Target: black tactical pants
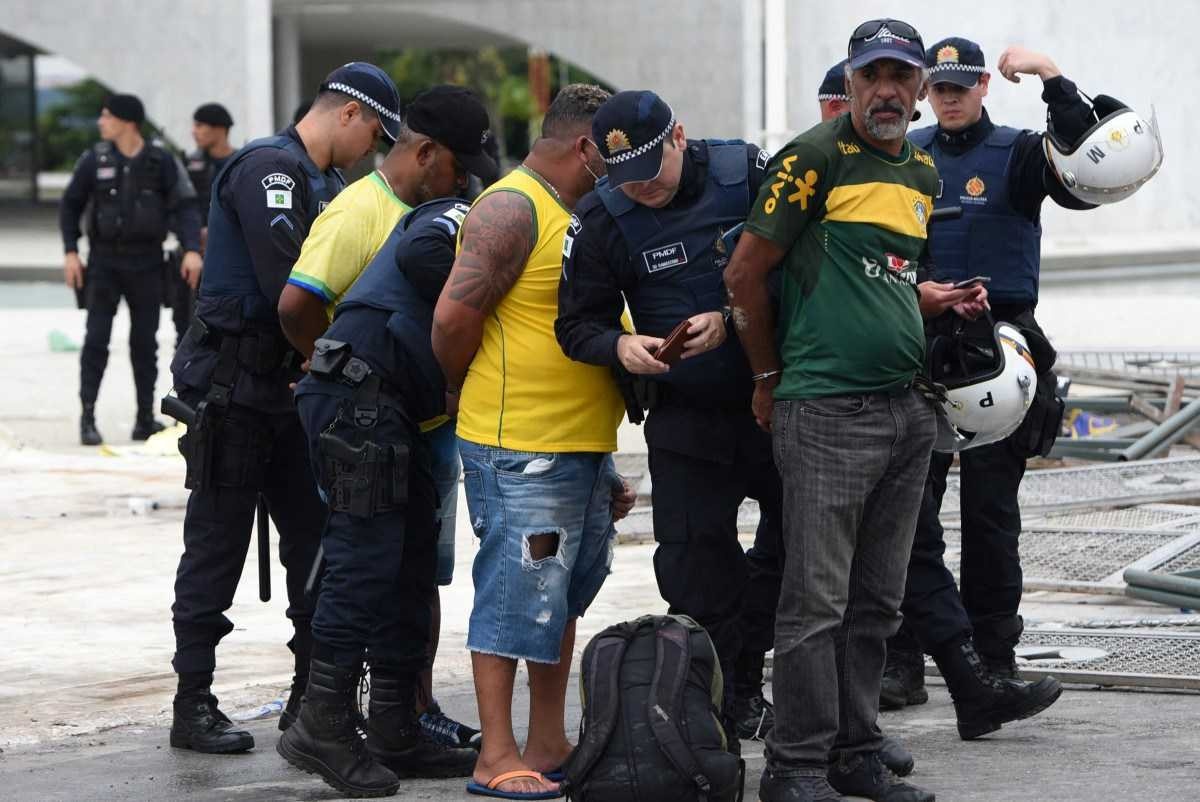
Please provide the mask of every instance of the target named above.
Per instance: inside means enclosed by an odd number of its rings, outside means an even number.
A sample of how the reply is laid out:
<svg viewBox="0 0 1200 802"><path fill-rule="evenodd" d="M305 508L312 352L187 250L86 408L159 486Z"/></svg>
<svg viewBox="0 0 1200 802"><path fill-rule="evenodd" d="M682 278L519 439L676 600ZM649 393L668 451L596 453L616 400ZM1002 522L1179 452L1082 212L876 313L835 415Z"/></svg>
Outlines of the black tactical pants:
<svg viewBox="0 0 1200 802"><path fill-rule="evenodd" d="M177 250L172 254L165 267L163 284L164 292L164 305L171 310L173 323L176 334L175 343L177 348L194 315L195 303L195 293L180 273L181 252Z"/></svg>
<svg viewBox="0 0 1200 802"><path fill-rule="evenodd" d="M426 665L431 628L431 606L436 594L437 543L439 527L438 502L428 449L418 430L391 406L379 406L377 420L367 428L354 425L349 409L355 403L346 397L307 391L297 396L297 405L308 439L309 452L331 506L322 538L325 567L311 629L318 655L345 668L356 668L368 654L372 661L401 672L416 674ZM388 509L361 516L339 508L348 498L334 489L337 474L329 453L321 449L320 434L327 432L356 448L368 441L382 448L397 447L408 456L392 463L389 479L378 476L375 481L394 481L402 489L403 502L387 503Z"/></svg>
<svg viewBox="0 0 1200 802"><path fill-rule="evenodd" d="M736 449L727 462L682 453L660 446L650 445L649 454L655 539L658 544L654 559L658 587L671 612L689 615L707 630L713 641L724 672L726 701L733 702L736 665L743 650L755 650L759 655L771 648L780 578L781 542L781 482L769 452L747 447ZM754 547L748 555L738 542L737 519L739 505L748 497L759 501L761 516Z"/></svg>
<svg viewBox="0 0 1200 802"><path fill-rule="evenodd" d="M978 652L999 662L1008 661L1023 629L1019 611L1023 579L1018 550L1021 521L1017 496L1026 461L1005 440L961 453L961 592L943 561L945 546L939 512L953 455L933 454L911 556L903 605L904 627L888 646L905 650L930 652L955 637L972 632Z"/></svg>
<svg viewBox="0 0 1200 802"><path fill-rule="evenodd" d="M309 463L306 439L296 414L269 415L232 404L221 427L213 451L213 479L209 487L191 492L184 524L184 551L178 567L172 611L177 648L172 664L177 673L211 672L215 665L215 650L219 641L234 628L225 613L233 603L254 529L258 493L265 495L277 537L281 562L286 570L287 614L295 629L295 637L288 645L295 651L297 674L306 676L311 646L312 600L305 596L304 587L318 549L325 513ZM203 396L189 395L183 399L194 406Z"/></svg>
<svg viewBox="0 0 1200 802"><path fill-rule="evenodd" d="M80 398L84 405L95 404L108 359L112 325L121 297L125 298L131 317L129 345L139 411L151 411L154 407L154 389L157 376L157 340L162 294L162 253L134 258L93 255L86 269L86 331L81 356Z"/></svg>

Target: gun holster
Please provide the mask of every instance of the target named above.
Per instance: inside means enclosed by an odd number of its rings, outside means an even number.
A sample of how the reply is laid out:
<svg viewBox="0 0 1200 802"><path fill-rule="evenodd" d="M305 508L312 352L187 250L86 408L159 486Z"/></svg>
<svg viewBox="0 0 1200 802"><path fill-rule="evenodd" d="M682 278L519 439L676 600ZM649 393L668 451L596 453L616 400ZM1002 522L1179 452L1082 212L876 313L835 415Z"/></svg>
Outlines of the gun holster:
<svg viewBox="0 0 1200 802"><path fill-rule="evenodd" d="M368 440L357 447L330 430L319 434L319 450L322 460L322 477L330 508L335 511L348 513L354 517L370 519L375 515L403 507L407 501L409 449L406 444L382 446Z"/></svg>

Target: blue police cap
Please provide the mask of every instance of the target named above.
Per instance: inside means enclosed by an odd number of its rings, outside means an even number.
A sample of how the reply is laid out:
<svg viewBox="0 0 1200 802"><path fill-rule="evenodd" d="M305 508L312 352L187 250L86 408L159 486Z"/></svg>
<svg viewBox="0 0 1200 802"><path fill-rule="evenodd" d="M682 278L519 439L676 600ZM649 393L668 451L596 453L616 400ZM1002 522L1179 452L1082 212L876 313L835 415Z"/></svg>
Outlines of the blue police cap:
<svg viewBox="0 0 1200 802"><path fill-rule="evenodd" d="M608 179L614 188L626 183L651 180L657 177L661 167L664 142L670 137L676 122L675 115L667 104L653 92L645 90L629 90L614 94L597 109L592 121L593 138L607 166Z"/></svg>
<svg viewBox="0 0 1200 802"><path fill-rule="evenodd" d="M842 59L827 71L818 89L817 99L822 102L833 100L848 101L849 97L846 93L844 68L848 59Z"/></svg>
<svg viewBox="0 0 1200 802"><path fill-rule="evenodd" d="M364 62L350 62L332 71L321 84L320 90L338 92L365 104L377 113L380 119L384 135L390 142L395 142L401 125L401 104L398 90L391 78L380 67Z"/></svg>
<svg viewBox="0 0 1200 802"><path fill-rule="evenodd" d="M925 62L929 70L929 83L950 83L969 88L974 87L986 69L986 62L981 47L976 43L962 37L950 37L933 44L925 53Z"/></svg>

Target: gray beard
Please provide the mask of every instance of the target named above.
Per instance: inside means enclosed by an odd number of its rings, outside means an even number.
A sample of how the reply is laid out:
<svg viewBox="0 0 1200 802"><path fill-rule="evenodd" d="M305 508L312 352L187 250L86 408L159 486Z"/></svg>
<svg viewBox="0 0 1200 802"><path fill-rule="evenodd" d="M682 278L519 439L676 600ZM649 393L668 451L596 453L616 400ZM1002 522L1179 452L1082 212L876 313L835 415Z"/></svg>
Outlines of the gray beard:
<svg viewBox="0 0 1200 802"><path fill-rule="evenodd" d="M893 122L881 122L869 115L865 118L865 126L869 134L874 138L880 141L891 141L904 138L908 124L907 115Z"/></svg>

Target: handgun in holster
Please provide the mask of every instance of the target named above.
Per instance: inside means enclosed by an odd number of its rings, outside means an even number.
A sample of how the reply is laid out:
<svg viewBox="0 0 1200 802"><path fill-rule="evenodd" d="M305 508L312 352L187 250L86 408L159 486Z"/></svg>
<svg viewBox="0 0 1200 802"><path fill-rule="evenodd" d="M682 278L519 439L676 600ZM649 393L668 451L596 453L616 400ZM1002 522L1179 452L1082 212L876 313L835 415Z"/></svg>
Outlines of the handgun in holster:
<svg viewBox="0 0 1200 802"><path fill-rule="evenodd" d="M319 434L319 450L323 458L323 474L326 479L330 508L361 518L372 518L376 513L390 511L403 505L407 500L409 450L407 445L382 446L369 441L355 447L329 430Z"/></svg>

